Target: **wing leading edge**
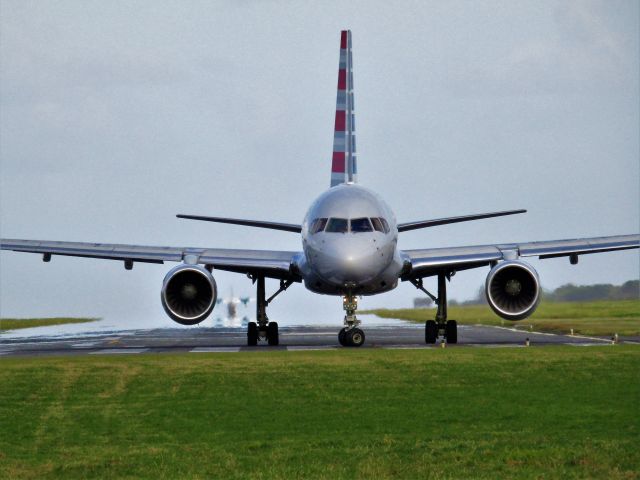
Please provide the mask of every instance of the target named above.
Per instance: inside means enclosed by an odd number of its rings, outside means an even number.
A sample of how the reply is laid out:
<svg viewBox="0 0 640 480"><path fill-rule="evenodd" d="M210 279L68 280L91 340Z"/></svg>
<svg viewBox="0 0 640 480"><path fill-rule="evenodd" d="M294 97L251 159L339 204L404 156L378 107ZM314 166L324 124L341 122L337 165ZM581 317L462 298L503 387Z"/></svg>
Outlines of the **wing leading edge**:
<svg viewBox="0 0 640 480"><path fill-rule="evenodd" d="M449 224L476 220L523 213L528 211L524 209L520 209L514 210L493 212L460 216L435 219L412 222L402 223L398 224L398 231L401 232L424 228Z"/></svg>
<svg viewBox="0 0 640 480"><path fill-rule="evenodd" d="M125 266L137 262L153 263L180 262L208 265L216 269L244 273L259 273L267 277L300 281L300 277L295 266L295 258L301 252L284 251L194 248L188 247L164 247L116 244L28 240L12 239L0 239L0 249L43 254L43 259L48 262L52 255L60 255L125 261Z"/></svg>
<svg viewBox="0 0 640 480"><path fill-rule="evenodd" d="M444 270L462 270L480 267L502 260L526 257L537 257L542 259L568 256L575 260L580 255L640 248L640 235L629 235L533 242L441 248L402 251L405 261L405 269L402 276L402 280L407 280L435 275Z"/></svg>

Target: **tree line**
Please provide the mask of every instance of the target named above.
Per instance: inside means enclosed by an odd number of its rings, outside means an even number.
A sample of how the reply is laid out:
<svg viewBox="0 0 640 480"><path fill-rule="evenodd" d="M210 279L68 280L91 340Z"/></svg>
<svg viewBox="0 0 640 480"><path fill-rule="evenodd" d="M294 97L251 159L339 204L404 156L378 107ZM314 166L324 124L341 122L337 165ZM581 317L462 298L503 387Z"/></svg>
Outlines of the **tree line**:
<svg viewBox="0 0 640 480"><path fill-rule="evenodd" d="M542 296L542 300L548 301L567 302L584 302L602 300L636 300L640 299L640 280L630 280L620 285L605 284L583 285L575 285L570 283L559 287L554 290L543 289ZM485 293L484 286L481 286L473 299L462 302L459 302L454 299L449 299L449 305L478 305L487 303ZM424 308L433 306L433 301L427 297L414 298L414 308Z"/></svg>

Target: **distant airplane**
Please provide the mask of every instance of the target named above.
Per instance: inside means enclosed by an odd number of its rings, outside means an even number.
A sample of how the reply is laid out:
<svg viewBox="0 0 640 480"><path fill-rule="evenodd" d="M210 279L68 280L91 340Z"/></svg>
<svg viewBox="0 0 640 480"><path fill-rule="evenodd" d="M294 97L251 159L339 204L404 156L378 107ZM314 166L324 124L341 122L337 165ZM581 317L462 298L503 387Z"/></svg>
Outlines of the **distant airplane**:
<svg viewBox="0 0 640 480"><path fill-rule="evenodd" d="M179 324L194 325L206 319L216 305L217 287L211 272L215 269L246 274L257 286L257 322L248 323L248 345L257 345L259 340L266 340L269 345L279 345L278 323L269 321L266 310L271 301L295 282L304 282L305 287L315 293L342 296L346 314L338 338L341 345L358 347L364 343L365 336L356 317L357 296L378 294L394 289L400 281L407 281L433 299L438 305L435 319L425 322L425 342L432 345L440 334L450 343L457 343L457 323L447 319L447 283L457 271L490 266L485 289L488 303L497 315L512 321L524 319L533 313L540 299L540 285L537 272L522 258L533 257L542 258L569 257L571 264L576 264L580 255L618 250L633 249L640 247L640 234L631 235L535 242L411 250L397 249L398 234L415 229L521 213L526 210L513 210L400 223L380 196L357 183L351 40L351 31L342 31L341 36L331 182L331 186L313 202L301 224L190 215L177 215L183 218L279 230L301 234L302 251L238 250L211 248L168 247L6 239L0 240L2 249L43 254L43 260L48 263L53 255L61 255L120 260L129 271L135 262L163 263L167 261L182 263L168 272L161 288L161 300L166 313ZM280 279L280 288L268 299L265 293L265 278ZM437 276L437 297L424 288L423 278Z"/></svg>
<svg viewBox="0 0 640 480"><path fill-rule="evenodd" d="M216 305L223 304L227 304L227 313L229 318L235 318L237 315L237 309L238 305L242 304L247 308L249 302L255 300L250 297L235 297L232 289L229 296L225 298L218 298L216 301Z"/></svg>

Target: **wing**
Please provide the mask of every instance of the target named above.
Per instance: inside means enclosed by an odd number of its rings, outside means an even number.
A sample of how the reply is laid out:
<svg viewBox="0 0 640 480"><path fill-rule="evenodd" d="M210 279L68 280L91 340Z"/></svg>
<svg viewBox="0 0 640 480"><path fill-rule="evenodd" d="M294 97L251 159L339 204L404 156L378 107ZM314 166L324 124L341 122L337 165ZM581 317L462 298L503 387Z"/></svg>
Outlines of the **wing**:
<svg viewBox="0 0 640 480"><path fill-rule="evenodd" d="M449 224L463 222L496 217L516 214L527 213L523 208L518 210L513 210L469 215L418 221L398 224L398 231L401 232L424 228Z"/></svg>
<svg viewBox="0 0 640 480"><path fill-rule="evenodd" d="M300 233L301 231L301 225L297 224L292 224L277 222L271 222L258 220L236 219L238 218L216 217L179 214L175 216L178 218L213 222L231 224L263 228Z"/></svg>
<svg viewBox="0 0 640 480"><path fill-rule="evenodd" d="M457 271L485 266L501 260L514 259L520 257L537 257L542 259L566 256L570 256L573 263L577 262L577 256L588 254L619 250L640 248L640 235L630 235L535 242L474 246L412 250L406 250L402 252L405 259L405 266L402 276L402 280L431 276L443 271Z"/></svg>
<svg viewBox="0 0 640 480"><path fill-rule="evenodd" d="M258 273L267 277L300 281L300 277L297 271L295 259L301 252L257 250L222 249L178 247L165 247L113 244L50 241L7 239L0 239L0 249L43 254L43 261L49 261L52 255L58 255L116 260L125 261L125 268L131 268L134 262L157 263L186 261L211 266L216 269L251 274Z"/></svg>

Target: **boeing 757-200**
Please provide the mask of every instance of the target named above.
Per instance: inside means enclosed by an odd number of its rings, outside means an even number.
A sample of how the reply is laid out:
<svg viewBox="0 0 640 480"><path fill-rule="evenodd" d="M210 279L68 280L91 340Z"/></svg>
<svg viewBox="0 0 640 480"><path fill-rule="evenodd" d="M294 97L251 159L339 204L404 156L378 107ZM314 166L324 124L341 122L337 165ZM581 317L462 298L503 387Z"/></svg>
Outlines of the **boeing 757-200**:
<svg viewBox="0 0 640 480"><path fill-rule="evenodd" d="M273 346L279 344L278 323L269 321L266 308L273 299L295 282L304 282L305 287L314 293L341 296L346 314L338 338L341 345L357 347L364 343L365 336L356 317L357 296L378 294L394 289L400 281L408 281L436 301L437 307L436 319L427 321L425 327L425 343L435 343L442 334L450 344L458 342L456 321L447 319L447 282L457 271L490 266L485 289L488 303L498 316L513 321L524 319L533 313L540 299L540 281L534 268L523 260L529 257L548 258L569 257L571 264L577 263L580 255L640 247L640 234L550 241L411 250L398 250L398 233L434 226L522 213L526 210L513 210L402 223L397 223L393 212L380 196L357 183L357 169L354 118L351 31L342 31L340 49L331 180L331 186L312 203L301 225L266 221L190 215L177 215L182 218L280 230L301 235L302 251L237 250L213 248L157 247L132 245L7 239L1 239L1 249L42 254L46 263L54 254L124 261L125 269L131 269L135 262L163 263L167 261L180 263L167 273L161 289L161 302L168 316L182 325L196 324L206 319L216 305L217 291L213 270L222 270L246 274L257 286L257 320L248 324L248 345L255 345L263 339ZM280 288L268 299L265 293L265 278L280 279ZM437 276L437 296L424 289L423 278Z"/></svg>

